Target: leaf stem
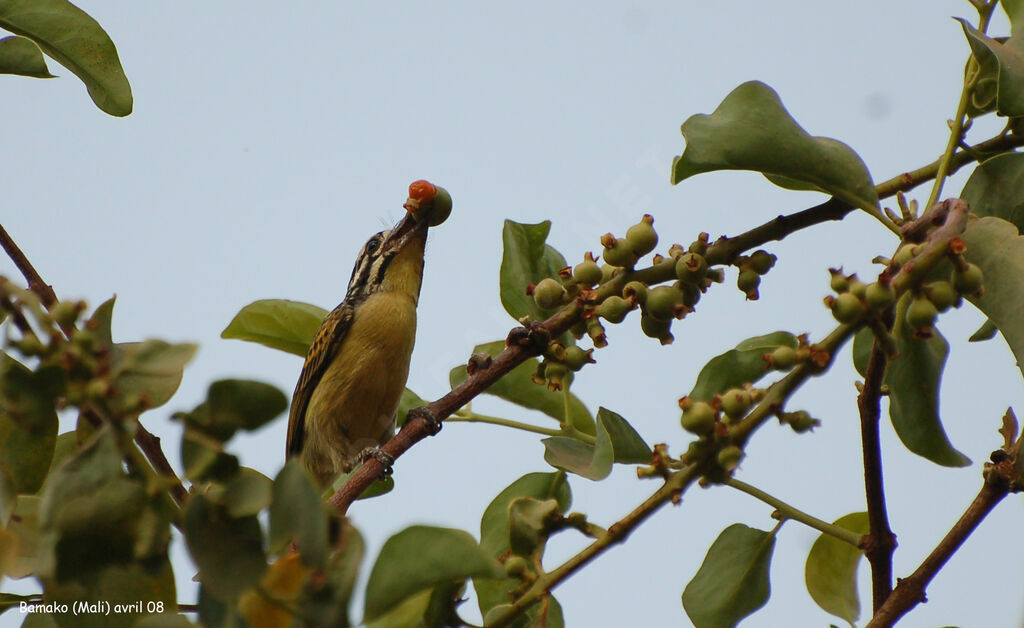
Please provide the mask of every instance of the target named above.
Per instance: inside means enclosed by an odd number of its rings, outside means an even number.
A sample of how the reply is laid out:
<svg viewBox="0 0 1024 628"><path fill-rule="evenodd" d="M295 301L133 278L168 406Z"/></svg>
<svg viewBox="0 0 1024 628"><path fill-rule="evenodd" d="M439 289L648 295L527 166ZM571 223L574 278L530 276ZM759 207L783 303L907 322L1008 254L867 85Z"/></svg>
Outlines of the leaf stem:
<svg viewBox="0 0 1024 628"><path fill-rule="evenodd" d="M859 548L862 536L841 526L837 526L817 518L794 507L751 485L731 477L724 481L724 484L748 494L774 507L782 515L783 519L792 519Z"/></svg>
<svg viewBox="0 0 1024 628"><path fill-rule="evenodd" d="M445 422L487 423L547 436L565 436L564 431L557 429L543 427L503 418L479 414L472 412L460 412L447 418ZM593 436L576 432L573 437L593 444L595 440Z"/></svg>

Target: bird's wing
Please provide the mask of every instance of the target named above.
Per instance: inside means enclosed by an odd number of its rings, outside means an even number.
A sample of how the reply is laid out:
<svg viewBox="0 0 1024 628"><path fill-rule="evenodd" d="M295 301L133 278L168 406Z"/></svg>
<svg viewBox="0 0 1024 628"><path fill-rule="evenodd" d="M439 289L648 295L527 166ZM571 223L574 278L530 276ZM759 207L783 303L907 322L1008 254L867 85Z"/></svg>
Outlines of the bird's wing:
<svg viewBox="0 0 1024 628"><path fill-rule="evenodd" d="M305 414L310 398L324 371L337 353L350 327L354 314L354 308L352 304L345 302L336 307L324 320L313 339L294 392L290 411L286 450L286 458L301 455L304 438Z"/></svg>

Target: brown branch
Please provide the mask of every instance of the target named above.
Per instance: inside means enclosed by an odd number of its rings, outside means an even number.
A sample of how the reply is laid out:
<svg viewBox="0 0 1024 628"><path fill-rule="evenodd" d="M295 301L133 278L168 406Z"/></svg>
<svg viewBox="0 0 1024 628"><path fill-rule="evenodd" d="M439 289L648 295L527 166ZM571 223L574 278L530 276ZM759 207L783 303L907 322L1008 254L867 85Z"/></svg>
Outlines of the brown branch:
<svg viewBox="0 0 1024 628"><path fill-rule="evenodd" d="M858 407L861 425L862 449L869 532L862 540L861 544L871 568L873 609L877 612L892 591L892 559L897 543L888 520L883 478L879 427L881 390L888 357L881 341L875 339L866 370L864 384L858 399ZM891 328L893 315L891 307L886 313L884 324L886 330Z"/></svg>
<svg viewBox="0 0 1024 628"><path fill-rule="evenodd" d="M39 295L42 302L47 308L51 308L58 301L51 286L43 281L33 266L5 229L0 224L0 245L15 264L26 280L30 289Z"/></svg>
<svg viewBox="0 0 1024 628"><path fill-rule="evenodd" d="M910 576L901 580L881 608L877 610L867 628L886 628L891 626L916 605L926 600L926 588L934 577L984 519L1009 492L1011 483L1016 476L1012 459L1007 458L998 463L986 465L985 481L979 493L960 518L930 554Z"/></svg>
<svg viewBox="0 0 1024 628"><path fill-rule="evenodd" d="M147 430L137 419L134 440L153 468L169 482L169 492L178 506L182 506L188 494L160 447L160 439ZM49 309L59 302L52 287L43 280L26 256L4 228L0 224L0 244L25 278L30 289L37 294L44 305ZM83 414L94 427L102 423L102 419L91 408L83 408ZM61 325L65 335L70 339L75 330L75 326L65 327Z"/></svg>

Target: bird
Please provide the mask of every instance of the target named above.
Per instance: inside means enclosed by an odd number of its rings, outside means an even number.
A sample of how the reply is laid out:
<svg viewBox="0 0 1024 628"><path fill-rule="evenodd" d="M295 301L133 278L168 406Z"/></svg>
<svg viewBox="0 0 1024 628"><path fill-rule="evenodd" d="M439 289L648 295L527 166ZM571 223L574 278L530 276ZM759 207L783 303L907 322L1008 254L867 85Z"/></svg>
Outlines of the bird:
<svg viewBox="0 0 1024 628"><path fill-rule="evenodd" d="M405 205L408 213L391 229L375 233L360 250L343 301L326 316L311 343L291 400L285 458L300 456L303 464L322 489L331 486L341 473L347 473L372 455L389 470L393 459L379 448L395 434L397 408L406 384L416 335L417 307L422 282L427 229L447 217L443 205L450 211L450 198L446 190L423 180L410 185L410 195ZM435 199L442 208L434 211Z"/></svg>

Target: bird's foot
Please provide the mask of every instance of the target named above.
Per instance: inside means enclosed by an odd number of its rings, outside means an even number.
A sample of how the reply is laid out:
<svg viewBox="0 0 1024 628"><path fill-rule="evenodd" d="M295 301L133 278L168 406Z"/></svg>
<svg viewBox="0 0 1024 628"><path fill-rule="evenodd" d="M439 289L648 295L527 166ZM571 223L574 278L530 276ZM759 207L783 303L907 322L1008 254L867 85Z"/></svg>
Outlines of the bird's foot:
<svg viewBox="0 0 1024 628"><path fill-rule="evenodd" d="M441 431L442 424L427 407L417 407L409 410L406 418L406 422L417 418L425 420L428 424L431 436L435 435Z"/></svg>
<svg viewBox="0 0 1024 628"><path fill-rule="evenodd" d="M360 452L357 457L360 463L372 458L379 462L383 467L380 477L386 477L392 475L395 457L385 452L379 447L368 447Z"/></svg>

